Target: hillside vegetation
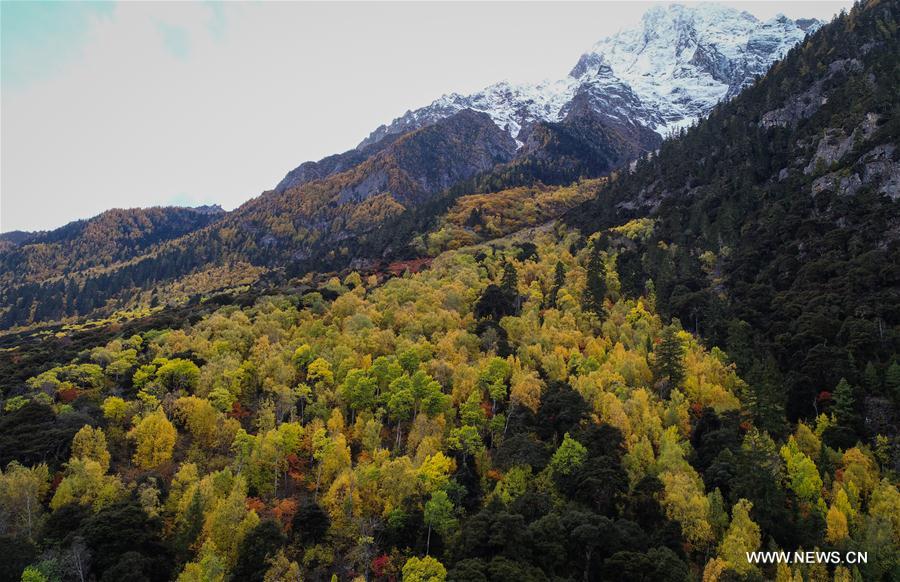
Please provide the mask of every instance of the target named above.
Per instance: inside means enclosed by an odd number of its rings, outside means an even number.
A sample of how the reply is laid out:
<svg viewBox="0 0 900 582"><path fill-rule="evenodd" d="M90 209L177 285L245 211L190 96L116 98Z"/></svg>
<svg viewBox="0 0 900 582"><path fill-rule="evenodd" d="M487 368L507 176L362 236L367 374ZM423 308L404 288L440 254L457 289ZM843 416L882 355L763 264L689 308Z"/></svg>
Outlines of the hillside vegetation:
<svg viewBox="0 0 900 582"><path fill-rule="evenodd" d="M0 512L6 516L6 577L26 567L36 577L71 576L73 555L97 579L271 580L340 578L489 580L622 579L682 580L703 573L707 580L790 576L789 568L759 569L746 563L743 552L766 548L851 548L870 552L870 564L836 573L885 580L899 572L900 500L885 440L833 448L822 439L831 430L853 426L853 390L844 382L836 388L835 403L810 423L789 428L775 402L760 398L768 386L747 384L724 351L705 349L691 334L658 318L652 296L630 297L622 292L616 251L551 233L443 254L424 272L375 286L354 274L317 292L259 299L252 307L224 307L190 325L117 338L28 380L26 393L6 400L0 422ZM629 240L648 234L643 222L606 234ZM900 367L893 365L888 382L900 385ZM821 577L825 566L796 568Z"/></svg>
<svg viewBox="0 0 900 582"><path fill-rule="evenodd" d="M770 73L682 136L666 142L656 156L639 161L633 172L622 172L602 188L595 199L571 211L566 222L588 233L641 216L658 218L654 234L621 258L630 266L622 284L633 292L642 292L646 281L652 280L661 311L735 356L743 373L776 367L789 398L787 411L792 419L814 416L819 401L829 398L835 378L846 377L872 397L891 397L877 380L900 349L900 135L900 9L897 2L868 2L823 28L774 66ZM883 400L871 400L860 417L898 419Z"/></svg>

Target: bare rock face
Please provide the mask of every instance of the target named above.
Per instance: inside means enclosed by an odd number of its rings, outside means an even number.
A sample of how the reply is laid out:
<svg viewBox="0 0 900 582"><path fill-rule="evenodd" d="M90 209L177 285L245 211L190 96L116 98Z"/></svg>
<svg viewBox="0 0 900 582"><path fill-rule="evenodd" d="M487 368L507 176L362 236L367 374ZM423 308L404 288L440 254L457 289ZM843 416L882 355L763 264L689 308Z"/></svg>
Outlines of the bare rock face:
<svg viewBox="0 0 900 582"><path fill-rule="evenodd" d="M358 165L391 143L394 140L386 140L367 148L355 149L339 154L329 156L317 162L313 161L306 162L289 172L275 188L276 191L281 191L316 180L323 179L331 175L348 170Z"/></svg>
<svg viewBox="0 0 900 582"><path fill-rule="evenodd" d="M804 174L811 175L822 169L826 169L843 158L858 144L869 140L877 129L880 121L879 116L873 113L869 113L860 125L848 135L842 129L831 129L826 131L823 137L819 139L816 150L809 163L804 169Z"/></svg>
<svg viewBox="0 0 900 582"><path fill-rule="evenodd" d="M900 199L900 158L893 145L884 145L874 149L864 157L866 162L864 173L863 182L867 184L879 179L880 185L877 191L895 201Z"/></svg>
<svg viewBox="0 0 900 582"><path fill-rule="evenodd" d="M433 194L484 171L491 169L494 165L510 161L515 154L516 146L511 137L497 127L485 113L464 110L435 124L405 135L374 156L371 171L360 172L361 177L342 189L335 200L337 204L362 201L380 193L390 191L394 198L404 203L415 202L415 197L421 194ZM399 172L404 175L403 183L397 183L394 178Z"/></svg>
<svg viewBox="0 0 900 582"><path fill-rule="evenodd" d="M862 181L857 173L852 174L848 176L840 176L837 172L828 174L817 179L811 184L811 194L817 195L825 191L835 191L848 196L854 195L862 185Z"/></svg>
<svg viewBox="0 0 900 582"><path fill-rule="evenodd" d="M513 159L516 154L516 144L510 135L496 126L486 113L465 110L433 124L381 142L370 147L362 161L322 178L310 177L342 166L352 156L352 152L298 170L277 189L249 202L231 217L234 227L258 247L266 247L273 258L289 251L297 261L316 256L314 251L378 228L387 220L428 202L436 195L453 185ZM282 226L282 232L272 232L272 216L290 220L290 228ZM296 236L297 231L304 233L302 238Z"/></svg>
<svg viewBox="0 0 900 582"><path fill-rule="evenodd" d="M814 180L811 185L811 195L817 195L826 191L833 192L842 196L853 196L863 187L870 187L880 194L887 196L894 200L900 199L900 161L897 157L896 147L892 144L882 144L868 151L857 159L852 165L853 171L831 172Z"/></svg>

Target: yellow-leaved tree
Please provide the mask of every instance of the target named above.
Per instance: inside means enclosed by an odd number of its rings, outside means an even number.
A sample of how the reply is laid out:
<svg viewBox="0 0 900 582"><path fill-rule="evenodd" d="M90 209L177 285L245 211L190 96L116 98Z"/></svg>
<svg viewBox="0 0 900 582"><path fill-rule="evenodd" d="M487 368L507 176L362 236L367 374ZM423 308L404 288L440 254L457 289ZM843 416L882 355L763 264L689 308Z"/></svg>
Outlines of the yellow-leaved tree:
<svg viewBox="0 0 900 582"><path fill-rule="evenodd" d="M3 517L8 531L14 534L20 534L27 539L32 540L40 525L41 516L43 511L43 500L50 486L49 471L46 464L41 464L31 468L25 467L14 461L8 465L6 471L0 470L0 513Z"/></svg>
<svg viewBox="0 0 900 582"><path fill-rule="evenodd" d="M238 549L245 536L259 523L259 518L254 510L246 508L246 497L247 485L243 477L236 477L227 497L221 498L206 517L203 529L203 537L214 545L214 551L230 569L237 560Z"/></svg>
<svg viewBox="0 0 900 582"><path fill-rule="evenodd" d="M105 435L102 429L85 425L77 432L73 438L71 453L72 459L90 459L96 461L102 468L105 473L109 469L110 459L110 454L107 449L107 444Z"/></svg>
<svg viewBox="0 0 900 582"><path fill-rule="evenodd" d="M758 550L761 543L761 535L759 526L751 519L749 513L752 508L752 503L745 499L741 499L733 506L731 523L718 549L719 557L723 558L730 569L742 574L746 574L754 570L755 566L747 560L747 554Z"/></svg>
<svg viewBox="0 0 900 582"><path fill-rule="evenodd" d="M51 508L55 510L65 505L72 503L83 505L89 505L96 511L108 506L120 499L125 490L123 485L118 477L107 475L105 471L97 461L90 459L76 458L69 461L66 466L66 473L56 490L50 504Z"/></svg>
<svg viewBox="0 0 900 582"><path fill-rule="evenodd" d="M142 418L127 435L135 442L135 452L132 460L137 466L143 469L154 469L167 462L171 459L177 436L177 430L160 408Z"/></svg>

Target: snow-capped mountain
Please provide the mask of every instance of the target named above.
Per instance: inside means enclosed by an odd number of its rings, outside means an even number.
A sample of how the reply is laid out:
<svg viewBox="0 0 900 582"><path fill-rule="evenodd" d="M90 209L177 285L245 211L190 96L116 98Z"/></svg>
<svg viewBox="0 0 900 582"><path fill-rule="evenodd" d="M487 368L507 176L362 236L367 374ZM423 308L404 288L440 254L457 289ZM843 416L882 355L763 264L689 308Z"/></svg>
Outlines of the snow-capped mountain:
<svg viewBox="0 0 900 582"><path fill-rule="evenodd" d="M568 75L560 80L531 84L496 83L473 95L448 94L420 109L411 111L372 132L359 146L364 147L375 143L387 136L423 127L465 109L486 112L497 125L517 139L524 126L537 121L559 121L566 117L576 96L583 95L597 112L619 122L640 124L663 136L704 116L720 101L734 96L808 34L822 25L821 21L810 19L792 20L782 16L763 22L746 12L714 4L700 4L693 6L672 5L652 7L643 17L639 28L621 31L598 42L580 58Z"/></svg>

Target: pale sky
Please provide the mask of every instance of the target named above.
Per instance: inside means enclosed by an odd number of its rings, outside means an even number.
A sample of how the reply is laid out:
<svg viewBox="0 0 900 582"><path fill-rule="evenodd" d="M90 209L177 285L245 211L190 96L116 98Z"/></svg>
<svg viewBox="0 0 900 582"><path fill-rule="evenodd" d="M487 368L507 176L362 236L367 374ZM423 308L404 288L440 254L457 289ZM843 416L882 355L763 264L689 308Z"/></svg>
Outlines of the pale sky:
<svg viewBox="0 0 900 582"><path fill-rule="evenodd" d="M653 2L343 3L157 2L67 3L0 2L0 231L48 229L113 208L217 203L229 210L275 185L292 167L352 148L378 126L447 92L473 92L499 80L530 81L563 77L592 43L620 29L635 26ZM721 2L767 20L780 12L792 18L815 17L828 20L850 1Z"/></svg>

